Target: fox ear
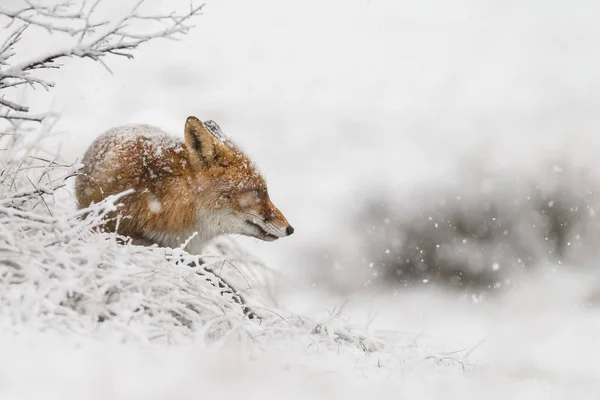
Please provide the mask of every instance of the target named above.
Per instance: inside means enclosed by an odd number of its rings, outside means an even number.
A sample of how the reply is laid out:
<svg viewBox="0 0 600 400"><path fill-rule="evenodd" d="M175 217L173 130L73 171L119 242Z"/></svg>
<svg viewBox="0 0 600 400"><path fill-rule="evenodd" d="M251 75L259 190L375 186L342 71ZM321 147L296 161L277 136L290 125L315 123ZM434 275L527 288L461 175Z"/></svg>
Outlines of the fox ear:
<svg viewBox="0 0 600 400"><path fill-rule="evenodd" d="M185 134L185 143L188 151L193 160L200 162L200 163L213 161L216 155L215 140L213 136L202 122L197 117L189 116L186 121L184 130Z"/></svg>

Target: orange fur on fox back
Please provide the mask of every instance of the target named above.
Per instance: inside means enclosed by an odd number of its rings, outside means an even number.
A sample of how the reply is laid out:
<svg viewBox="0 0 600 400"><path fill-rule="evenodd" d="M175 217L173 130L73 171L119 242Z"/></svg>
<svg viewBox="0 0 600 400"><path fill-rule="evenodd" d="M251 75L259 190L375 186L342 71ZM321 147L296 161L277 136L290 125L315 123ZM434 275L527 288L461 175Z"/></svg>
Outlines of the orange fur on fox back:
<svg viewBox="0 0 600 400"><path fill-rule="evenodd" d="M127 217L119 221L119 233L136 238L142 230L163 230L173 232L189 230L193 228L198 207L193 184L196 179L191 172L188 159L182 143L156 132L154 136L147 135L148 130L143 130L144 135L139 135L140 126L132 126L127 133L110 131L93 143L83 159L84 167L76 188L76 194L80 207L88 207L92 202L97 203L109 195L117 194L132 188L136 190L123 203L122 214Z"/></svg>

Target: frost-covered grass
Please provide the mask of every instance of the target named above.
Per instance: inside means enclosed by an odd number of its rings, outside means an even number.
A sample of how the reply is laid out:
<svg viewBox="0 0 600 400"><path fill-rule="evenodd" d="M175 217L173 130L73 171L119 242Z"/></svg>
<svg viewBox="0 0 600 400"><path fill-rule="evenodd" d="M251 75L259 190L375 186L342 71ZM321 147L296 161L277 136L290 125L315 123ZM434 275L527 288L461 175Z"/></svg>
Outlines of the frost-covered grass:
<svg viewBox="0 0 600 400"><path fill-rule="evenodd" d="M577 299L581 277L562 275L546 278L542 285L530 283L500 302L478 302L434 292L413 291L390 296L379 293L347 304L347 313L359 319L375 309L378 314L373 326L385 343L398 345L367 353L356 348L331 341L327 335L308 335L305 329L284 328L277 334L262 332L255 340L243 340L244 336L231 335L223 342L208 346L203 340L181 344L167 344L163 342L120 341L118 335L107 335L100 340L72 333L38 332L20 327L18 331L3 332L0 337L0 394L2 398L33 399L38 397L64 399L147 398L151 399L194 398L208 394L217 398L337 398L364 399L373 396L392 399L402 397L421 399L507 398L561 399L574 395L583 399L596 399L599 392L597 373L600 366L594 350L600 330L596 312ZM328 307L333 300L325 296L315 308Z"/></svg>

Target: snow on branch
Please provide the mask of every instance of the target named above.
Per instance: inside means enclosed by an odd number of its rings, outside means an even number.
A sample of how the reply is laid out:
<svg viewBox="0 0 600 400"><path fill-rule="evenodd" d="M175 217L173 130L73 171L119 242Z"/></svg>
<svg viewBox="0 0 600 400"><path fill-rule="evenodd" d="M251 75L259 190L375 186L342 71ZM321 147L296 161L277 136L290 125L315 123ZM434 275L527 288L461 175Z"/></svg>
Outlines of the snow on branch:
<svg viewBox="0 0 600 400"><path fill-rule="evenodd" d="M129 10L116 18L109 19L98 16L103 0L74 0L60 1L51 5L42 5L30 0L25 0L22 8L12 9L0 5L0 26L6 29L14 28L0 45L0 118L14 124L18 124L23 121L42 122L46 115L30 115L28 106L6 96L1 90L21 86L40 87L47 90L55 85L38 72L61 67L60 60L68 57L88 58L99 62L110 70L102 58L111 55L133 58L132 51L141 44L156 38L177 39L179 35L186 34L192 27L192 19L202 13L203 5L192 2L187 10L181 13L154 14L141 11L146 0L139 0ZM25 33L33 28L40 28L68 39L68 44L64 47L13 63L19 42L23 39Z"/></svg>

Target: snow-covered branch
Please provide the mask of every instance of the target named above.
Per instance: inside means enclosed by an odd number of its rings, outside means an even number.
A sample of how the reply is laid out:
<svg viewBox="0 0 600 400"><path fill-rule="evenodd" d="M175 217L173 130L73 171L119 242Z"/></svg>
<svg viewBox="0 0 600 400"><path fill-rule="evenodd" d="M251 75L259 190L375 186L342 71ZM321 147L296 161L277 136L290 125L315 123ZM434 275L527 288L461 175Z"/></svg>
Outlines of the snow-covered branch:
<svg viewBox="0 0 600 400"><path fill-rule="evenodd" d="M141 44L157 38L177 39L179 35L187 33L192 26L192 19L202 13L203 5L192 2L186 12L159 14L146 13L142 10L145 0L140 0L120 16L109 19L100 17L98 12L105 0L76 0L60 1L51 5L42 5L30 0L24 0L21 8L11 9L0 5L0 22L5 28L12 29L0 47L0 120L5 120L14 125L23 121L42 122L46 115L29 115L29 107L1 92L2 90L21 86L40 87L47 90L54 86L54 82L40 75L40 71L61 68L60 60L71 57L88 58L99 62L110 71L103 58L112 55L133 58L132 51ZM43 29L49 33L64 37L68 44L63 47L38 54L26 59L13 63L19 43L27 32L33 32L35 28Z"/></svg>

